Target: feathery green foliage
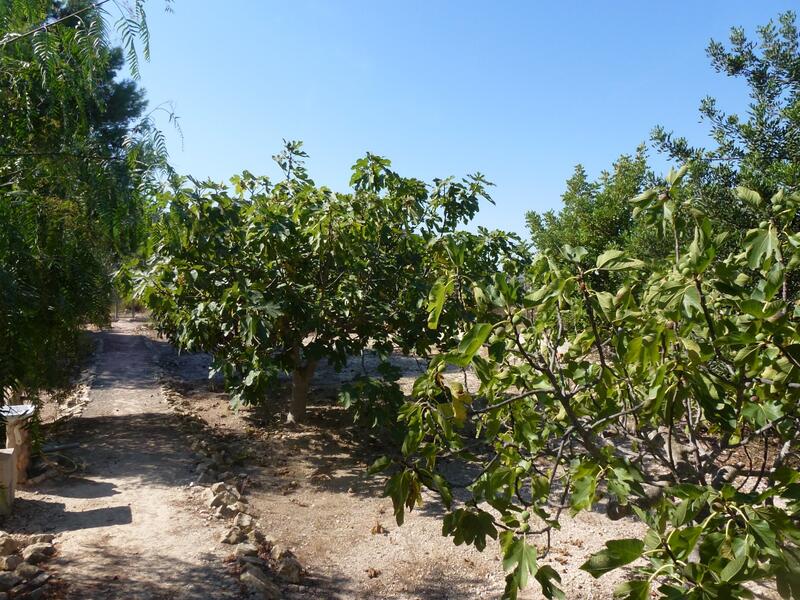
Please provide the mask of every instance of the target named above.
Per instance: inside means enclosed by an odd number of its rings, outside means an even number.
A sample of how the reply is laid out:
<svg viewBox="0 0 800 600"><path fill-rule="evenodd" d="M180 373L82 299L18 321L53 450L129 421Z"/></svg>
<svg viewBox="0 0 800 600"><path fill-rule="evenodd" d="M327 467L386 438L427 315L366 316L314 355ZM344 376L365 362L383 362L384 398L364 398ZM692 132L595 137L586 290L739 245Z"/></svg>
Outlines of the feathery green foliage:
<svg viewBox="0 0 800 600"><path fill-rule="evenodd" d="M0 173L0 389L23 389L30 393L60 383L77 356L79 332L86 323L105 324L112 290L110 278L115 262L138 248L151 217L148 199L160 173L167 167L164 148L137 84L117 78L124 61L122 50L110 46L101 9L88 2L67 3L39 0L13 0L0 5ZM133 10L140 20L133 33L146 31L139 1ZM133 30L133 20L121 29Z"/></svg>

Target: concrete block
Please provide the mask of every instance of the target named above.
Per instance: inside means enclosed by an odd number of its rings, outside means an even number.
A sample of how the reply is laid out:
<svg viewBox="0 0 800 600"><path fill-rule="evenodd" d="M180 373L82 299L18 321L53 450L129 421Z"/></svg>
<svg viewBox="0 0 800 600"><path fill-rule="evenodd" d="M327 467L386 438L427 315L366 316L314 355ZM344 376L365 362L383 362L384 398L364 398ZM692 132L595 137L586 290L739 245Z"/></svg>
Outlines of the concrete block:
<svg viewBox="0 0 800 600"><path fill-rule="evenodd" d="M17 482L17 452L15 448L0 449L0 515L10 515L15 497Z"/></svg>

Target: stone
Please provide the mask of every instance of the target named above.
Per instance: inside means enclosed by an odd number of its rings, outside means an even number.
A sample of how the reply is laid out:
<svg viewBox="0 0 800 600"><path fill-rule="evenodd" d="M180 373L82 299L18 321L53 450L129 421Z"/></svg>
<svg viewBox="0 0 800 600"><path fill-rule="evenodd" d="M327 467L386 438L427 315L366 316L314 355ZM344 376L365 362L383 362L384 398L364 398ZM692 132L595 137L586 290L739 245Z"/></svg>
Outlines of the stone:
<svg viewBox="0 0 800 600"><path fill-rule="evenodd" d="M219 518L231 518L235 516L238 512L231 506L219 506L215 512L215 516L219 515L218 519Z"/></svg>
<svg viewBox="0 0 800 600"><path fill-rule="evenodd" d="M263 542L262 542L264 546L271 550L274 546L275 547L278 543L274 537L270 535L263 535L262 533L263 537Z"/></svg>
<svg viewBox="0 0 800 600"><path fill-rule="evenodd" d="M265 566L265 562L260 558L256 556L241 556L237 557L237 561L244 566L252 565L261 568Z"/></svg>
<svg viewBox="0 0 800 600"><path fill-rule="evenodd" d="M51 577L50 573L43 572L38 575L32 580L27 583L29 589L33 588L37 588L43 586Z"/></svg>
<svg viewBox="0 0 800 600"><path fill-rule="evenodd" d="M34 564L42 563L55 553L55 549L51 544L43 543L37 543L28 546L22 551L22 556L25 561Z"/></svg>
<svg viewBox="0 0 800 600"><path fill-rule="evenodd" d="M241 495L238 489L234 486L227 483L223 481L219 481L211 486L211 489L214 494L218 494L227 493L234 497L237 501L242 500Z"/></svg>
<svg viewBox="0 0 800 600"><path fill-rule="evenodd" d="M302 567L297 559L289 553L280 559L276 569L277 574L283 579L291 583L297 584L301 581L302 573Z"/></svg>
<svg viewBox="0 0 800 600"><path fill-rule="evenodd" d="M240 512L234 517L234 525L244 531L250 531L254 526L254 519L250 515Z"/></svg>
<svg viewBox="0 0 800 600"><path fill-rule="evenodd" d="M55 538L55 534L33 534L28 537L28 544L41 543L48 543L48 544L53 542Z"/></svg>
<svg viewBox="0 0 800 600"><path fill-rule="evenodd" d="M289 550L283 546L279 544L273 544L270 552L270 556L274 561L278 561L284 557L291 554Z"/></svg>
<svg viewBox="0 0 800 600"><path fill-rule="evenodd" d="M245 534L239 527L233 527L226 531L221 538L221 543L230 544L237 544L241 542L245 539Z"/></svg>
<svg viewBox="0 0 800 600"><path fill-rule="evenodd" d="M8 535L0 537L0 556L7 556L15 553L19 548L19 543Z"/></svg>
<svg viewBox="0 0 800 600"><path fill-rule="evenodd" d="M26 600L35 600L44 597L44 586L51 577L50 574L44 572L27 582L21 583L9 591L9 595L13 598L18 598Z"/></svg>
<svg viewBox="0 0 800 600"><path fill-rule="evenodd" d="M236 546L235 553L237 557L254 556L258 556L258 551L257 547L251 544L247 543L241 543Z"/></svg>
<svg viewBox="0 0 800 600"><path fill-rule="evenodd" d="M35 565L25 562L23 562L16 568L15 573L20 578L27 580L35 578L41 571L41 569Z"/></svg>
<svg viewBox="0 0 800 600"><path fill-rule="evenodd" d="M210 470L206 470L200 474L198 478L196 483L199 485L207 485L211 483L217 479L215 471Z"/></svg>
<svg viewBox="0 0 800 600"><path fill-rule="evenodd" d="M210 508L214 508L218 506L228 506L236 503L237 499L232 495L226 491L215 495L212 497L208 504Z"/></svg>
<svg viewBox="0 0 800 600"><path fill-rule="evenodd" d="M11 589L22 581L20 577L14 573L10 572L2 572L0 575L0 591L7 591Z"/></svg>
<svg viewBox="0 0 800 600"><path fill-rule="evenodd" d="M249 566L240 574L240 581L244 587L264 600L280 600L282 596L280 588L267 578L266 574L260 569L253 566Z"/></svg>
<svg viewBox="0 0 800 600"><path fill-rule="evenodd" d="M4 571L13 571L23 562L22 558L18 555L8 555L10 556L0 557L0 568Z"/></svg>
<svg viewBox="0 0 800 600"><path fill-rule="evenodd" d="M267 545L267 538L260 530L256 529L252 529L247 535L248 541L254 545L259 546L266 546L268 551L271 547L271 544Z"/></svg>

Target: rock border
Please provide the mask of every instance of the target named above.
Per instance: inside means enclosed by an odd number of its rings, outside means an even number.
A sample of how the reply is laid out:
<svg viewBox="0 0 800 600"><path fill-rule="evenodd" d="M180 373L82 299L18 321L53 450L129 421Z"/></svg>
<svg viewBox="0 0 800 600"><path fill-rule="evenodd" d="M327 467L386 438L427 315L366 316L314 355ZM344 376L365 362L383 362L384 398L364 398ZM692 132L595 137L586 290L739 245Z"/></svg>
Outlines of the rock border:
<svg viewBox="0 0 800 600"><path fill-rule="evenodd" d="M0 600L37 600L43 597L46 591L46 584L51 580L52 575L42 569L41 565L49 560L56 554L55 534L12 534L0 531Z"/></svg>
<svg viewBox="0 0 800 600"><path fill-rule="evenodd" d="M306 571L293 553L270 536L265 534L254 510L249 506L246 494L249 478L246 473L234 473L235 462L232 445L211 429L191 407L191 401L171 385L172 380L161 366L160 373L161 394L181 421L192 450L197 455L196 479L189 484L190 489L204 490L194 496L211 518L227 521L229 525L218 541L232 547L232 571L237 576L244 592L253 597L268 600L279 600L284 596L278 583L301 584Z"/></svg>

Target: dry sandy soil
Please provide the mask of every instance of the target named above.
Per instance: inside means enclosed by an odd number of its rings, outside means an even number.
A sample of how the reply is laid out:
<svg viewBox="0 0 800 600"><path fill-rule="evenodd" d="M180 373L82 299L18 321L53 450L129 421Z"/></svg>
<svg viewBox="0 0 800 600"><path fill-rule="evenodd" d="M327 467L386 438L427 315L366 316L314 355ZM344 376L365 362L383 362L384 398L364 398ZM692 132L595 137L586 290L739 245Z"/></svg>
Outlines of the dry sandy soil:
<svg viewBox="0 0 800 600"><path fill-rule="evenodd" d="M456 546L441 534L441 507L429 496L424 506L408 514L403 527L395 525L390 501L382 496L383 479L366 477L365 467L386 450L385 442L356 427L333 399L340 383L354 375L320 368L313 385L309 424L289 430L282 423L286 389L276 389L273 407L233 412L218 383L207 378L208 357L201 355L179 355L141 322L121 320L109 331L91 333L97 343L82 415L50 425L48 441L79 442L81 447L64 451L72 471L20 491L14 515L1 526L16 533L55 532L58 555L48 567L58 585L51 592L52 598L160 600L232 599L242 597L237 580L229 573L231 547L218 542L224 527L203 506L195 479L199 456L191 451L185 431L195 429L225 445L237 459L236 472L249 477L247 496L264 532L296 553L306 572L301 585L281 585L288 599L437 599L498 598L505 583L496 542L482 551ZM632 520L609 521L600 510L565 519L546 561L561 572L567 599L608 599L622 574L610 574L596 581L577 567L608 538L641 536L643 528ZM398 360L405 371L404 385L410 385L421 367L413 360ZM534 584L520 596L529 599L541 597Z"/></svg>
<svg viewBox="0 0 800 600"><path fill-rule="evenodd" d="M111 331L92 333L98 343L92 369L94 377L82 417L61 424L53 433L60 442L80 442L80 449L65 451L80 467L71 475L58 477L20 490L13 515L2 527L13 532L56 532L57 558L47 566L63 585L51 593L56 597L85 600L126 599L134 600L239 598L239 583L225 571L223 560L228 551L216 542L223 525L198 520L194 501L186 486L194 474L195 456L178 432L178 420L162 396L157 376L160 357L171 349L138 333L142 323L120 320Z"/></svg>
<svg viewBox="0 0 800 600"><path fill-rule="evenodd" d="M342 374L320 367L312 385L309 423L293 430L283 426L282 404L288 390L277 390L271 408L233 412L218 382L208 382L206 356L172 354L163 365L169 388L183 399L184 409L202 421L244 457L244 466L252 482L248 494L265 532L291 548L308 571L304 585L284 588L287 599L427 599L499 598L505 584L497 543L490 543L482 554L471 547L458 547L441 535L442 507L429 495L424 506L407 515L403 527L395 524L390 499L382 497L383 479L365 475L366 467L387 448L368 431L354 426L348 413L337 406L334 399L340 383L361 370L360 362ZM546 561L561 572L568 599L608 599L621 577L611 574L597 581L578 568L592 552L602 548L605 538L643 536L642 526L629 520L611 522L601 513L588 512L564 521L561 531L554 534L552 550ZM408 389L422 368L414 359L397 359L406 374L402 382ZM529 599L542 597L534 585L520 596Z"/></svg>

